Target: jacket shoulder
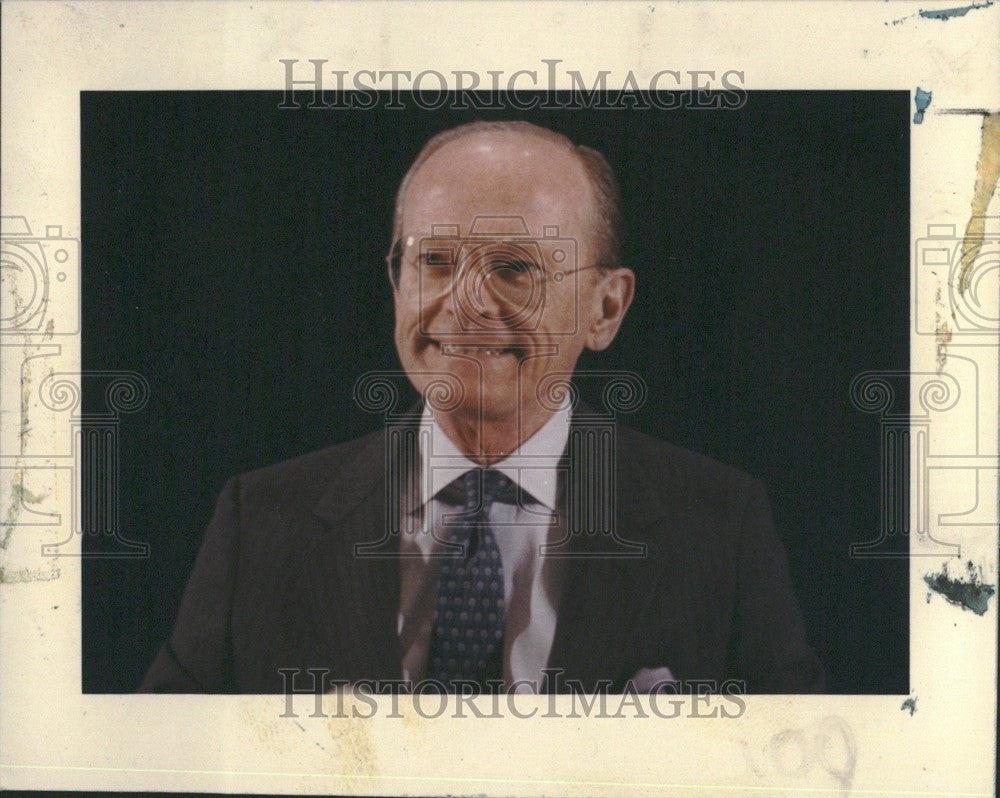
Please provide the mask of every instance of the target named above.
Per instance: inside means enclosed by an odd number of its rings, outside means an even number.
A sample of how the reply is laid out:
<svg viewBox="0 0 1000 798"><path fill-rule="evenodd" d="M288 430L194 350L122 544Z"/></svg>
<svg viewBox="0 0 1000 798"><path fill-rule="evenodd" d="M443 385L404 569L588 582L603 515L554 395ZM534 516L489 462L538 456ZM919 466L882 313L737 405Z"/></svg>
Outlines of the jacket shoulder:
<svg viewBox="0 0 1000 798"><path fill-rule="evenodd" d="M657 480L683 478L683 482L704 485L713 485L723 488L744 490L757 480L746 472L705 455L638 431L621 424L616 431L619 436L619 453L638 471Z"/></svg>
<svg viewBox="0 0 1000 798"><path fill-rule="evenodd" d="M299 505L313 506L347 468L354 467L371 452L382 453L381 442L384 438L384 431L378 430L366 435L244 473L234 478L239 487L241 504Z"/></svg>
<svg viewBox="0 0 1000 798"><path fill-rule="evenodd" d="M617 480L619 493L628 504L642 509L641 516L671 515L680 511L688 514L689 519L700 519L715 535L724 530L726 535L733 533L752 499L767 494L761 483L743 471L704 455L620 425L617 430L618 446Z"/></svg>

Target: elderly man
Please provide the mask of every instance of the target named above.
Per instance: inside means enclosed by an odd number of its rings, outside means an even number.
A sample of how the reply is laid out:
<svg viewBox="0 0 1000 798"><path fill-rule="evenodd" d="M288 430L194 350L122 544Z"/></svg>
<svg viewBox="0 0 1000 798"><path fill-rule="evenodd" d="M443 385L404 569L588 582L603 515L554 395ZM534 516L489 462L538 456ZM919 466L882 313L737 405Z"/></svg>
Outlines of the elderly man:
<svg viewBox="0 0 1000 798"><path fill-rule="evenodd" d="M604 157L549 130L521 122L477 122L443 132L428 142L404 178L397 194L389 275L394 290L396 346L406 375L424 399L419 408L392 419L392 429L235 478L225 486L185 592L176 627L149 670L141 690L190 692L282 692L289 673L313 672L334 685L369 680L436 683L448 690L618 690L736 679L750 692L814 692L822 689L822 671L806 640L781 544L774 532L763 487L743 473L630 430L575 400L570 380L582 351L610 346L632 301L635 279L620 257L621 212L616 181Z"/></svg>

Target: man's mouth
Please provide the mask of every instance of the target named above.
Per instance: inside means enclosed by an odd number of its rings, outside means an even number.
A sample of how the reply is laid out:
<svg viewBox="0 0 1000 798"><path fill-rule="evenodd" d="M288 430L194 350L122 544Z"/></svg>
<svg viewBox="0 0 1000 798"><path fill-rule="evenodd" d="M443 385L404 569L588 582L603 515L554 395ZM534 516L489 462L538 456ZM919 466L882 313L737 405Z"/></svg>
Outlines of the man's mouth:
<svg viewBox="0 0 1000 798"><path fill-rule="evenodd" d="M507 355L512 355L517 358L525 357L529 350L525 342L518 340L488 340L457 343L447 342L431 337L422 337L421 348L429 347L444 355L478 358L501 358Z"/></svg>
<svg viewBox="0 0 1000 798"><path fill-rule="evenodd" d="M466 355L482 355L494 357L498 357L505 354L520 354L522 350L517 346L500 346L496 344L488 345L470 345L440 344L441 349L445 354Z"/></svg>

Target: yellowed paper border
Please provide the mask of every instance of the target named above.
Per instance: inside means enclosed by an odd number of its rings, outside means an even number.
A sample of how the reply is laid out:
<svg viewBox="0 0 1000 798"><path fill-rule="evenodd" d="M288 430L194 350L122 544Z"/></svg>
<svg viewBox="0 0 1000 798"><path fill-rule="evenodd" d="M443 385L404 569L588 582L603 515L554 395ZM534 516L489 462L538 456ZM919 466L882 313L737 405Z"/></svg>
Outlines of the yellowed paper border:
<svg viewBox="0 0 1000 798"><path fill-rule="evenodd" d="M997 585L997 147L999 3L981 2L945 15L961 1L940 4L768 3L409 3L6 2L2 9L2 211L63 242L67 258L47 276L52 285L44 324L31 335L3 337L0 520L5 525L0 592L0 785L18 787L386 794L654 795L993 795L996 716L996 599L982 617L945 600L924 578L949 561L948 577L961 581L968 562L981 582ZM749 697L741 719L558 719L530 718L428 720L406 710L400 719L281 718L283 699L271 697L80 696L80 560L45 555L43 547L72 539L72 431L57 411L74 397L71 375L81 371L74 243L80 240L79 91L99 89L281 89L284 59L326 58L346 69L539 70L542 58L560 58L576 69L648 76L662 68L743 71L746 89L903 89L932 91L932 101L912 131L913 318L908 431L922 448L911 466L911 530L911 592L911 695L901 696ZM866 393L874 413L891 375L874 375ZM929 251L948 253L933 277L922 260ZM135 401L143 386L131 385L122 401Z"/></svg>

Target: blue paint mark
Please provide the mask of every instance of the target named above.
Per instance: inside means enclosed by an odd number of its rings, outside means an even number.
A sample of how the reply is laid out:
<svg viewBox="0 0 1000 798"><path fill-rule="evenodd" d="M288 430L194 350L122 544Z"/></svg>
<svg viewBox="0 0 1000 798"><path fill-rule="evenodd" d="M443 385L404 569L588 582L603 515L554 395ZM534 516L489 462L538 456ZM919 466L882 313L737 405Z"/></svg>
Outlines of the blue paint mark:
<svg viewBox="0 0 1000 798"><path fill-rule="evenodd" d="M954 17L962 17L971 10L986 8L993 5L992 0L987 0L987 2L980 4L973 3L967 6L948 9L929 11L919 10L919 16L926 19L937 19L946 21Z"/></svg>
<svg viewBox="0 0 1000 798"><path fill-rule="evenodd" d="M913 715L916 709L916 697L905 699L900 708L902 710L909 710L911 716Z"/></svg>
<svg viewBox="0 0 1000 798"><path fill-rule="evenodd" d="M921 124L924 117L924 112L931 103L932 96L932 92L923 90L917 86L915 97L915 101L916 113L914 114L913 121L914 124Z"/></svg>

